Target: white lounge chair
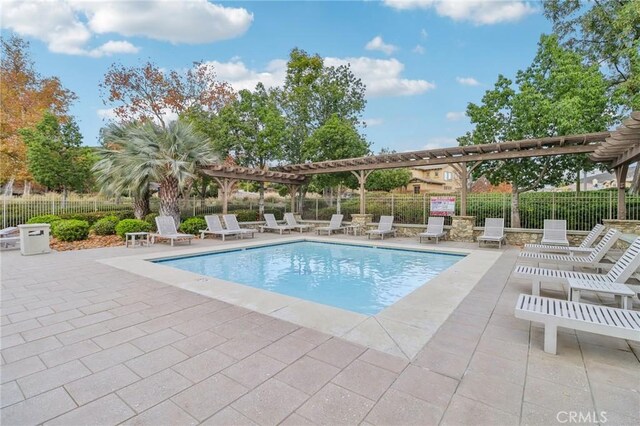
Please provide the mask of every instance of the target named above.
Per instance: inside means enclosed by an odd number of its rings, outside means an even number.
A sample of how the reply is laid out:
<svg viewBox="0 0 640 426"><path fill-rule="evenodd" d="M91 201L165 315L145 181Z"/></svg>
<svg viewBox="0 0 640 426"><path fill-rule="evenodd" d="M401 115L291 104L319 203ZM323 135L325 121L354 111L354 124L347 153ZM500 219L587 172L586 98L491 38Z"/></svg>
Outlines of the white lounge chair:
<svg viewBox="0 0 640 426"><path fill-rule="evenodd" d="M532 252L521 252L518 257L518 262L532 264L538 266L542 263L549 263L561 265L580 266L590 268L601 268L607 266L611 266L611 264L606 265L599 263L606 254L613 246L617 242L621 235L620 231L611 228L605 235L591 253L587 256L581 256Z"/></svg>
<svg viewBox="0 0 640 426"><path fill-rule="evenodd" d="M306 224L301 224L297 223L297 221L293 213L285 213L284 216L286 222L288 226L292 227L294 229L298 229L301 233L305 230L307 230L311 228L311 226Z"/></svg>
<svg viewBox="0 0 640 426"><path fill-rule="evenodd" d="M542 236L541 244L550 245L554 245L569 246L569 242L567 238L566 226L567 228L566 220L550 220L548 219L544 221L543 238Z"/></svg>
<svg viewBox="0 0 640 426"><path fill-rule="evenodd" d="M290 233L293 227L286 225L279 225L276 220L274 214L264 214L264 218L266 222L266 225L260 225L260 231L263 232L268 230L273 231L278 231L282 235L286 231Z"/></svg>
<svg viewBox="0 0 640 426"><path fill-rule="evenodd" d="M504 218L486 218L485 223L484 231L483 235L477 238L478 243L479 247L481 242L497 242L500 249L502 244L506 238L504 232Z"/></svg>
<svg viewBox="0 0 640 426"><path fill-rule="evenodd" d="M544 324L544 351L553 354L557 354L557 328L561 327L635 341L640 341L640 312L562 300L530 295L520 294L515 309L515 317Z"/></svg>
<svg viewBox="0 0 640 426"><path fill-rule="evenodd" d="M236 215L232 214L224 214L223 219L227 230L233 231L239 233L241 238L244 238L244 235L251 235L252 239L254 236L255 230L246 228L240 228Z"/></svg>
<svg viewBox="0 0 640 426"><path fill-rule="evenodd" d="M206 235L220 236L224 242L226 236L235 236L236 238L240 235L237 231L233 231L229 230L223 228L222 224L218 215L207 215L204 217L207 224L207 229L198 231L200 232L201 239L204 239Z"/></svg>
<svg viewBox="0 0 640 426"><path fill-rule="evenodd" d="M157 216L155 219L157 227L157 232L151 234L151 243L154 244L156 239L169 239L172 247L175 241L184 240L188 240L189 244L191 244L191 241L196 235L180 233L178 232L173 218L169 216Z"/></svg>
<svg viewBox="0 0 640 426"><path fill-rule="evenodd" d="M392 234L395 238L396 234L396 230L393 227L394 216L381 216L378 224L378 228L374 230L370 230L366 232L370 240L372 235L379 235L383 240L385 235Z"/></svg>
<svg viewBox="0 0 640 426"><path fill-rule="evenodd" d="M640 266L640 238L636 238L625 252L612 267L607 274L600 274L541 268L522 265L516 267L513 275L517 278L532 279L532 294L536 296L540 294L541 281L554 283L567 284L569 279L580 279L589 280L606 283L625 283L630 277Z"/></svg>
<svg viewBox="0 0 640 426"><path fill-rule="evenodd" d="M525 244L523 250L527 251L540 252L565 253L583 253L588 254L593 251L592 245L605 229L605 225L597 224L589 233L581 243L579 246L564 246L541 244Z"/></svg>
<svg viewBox="0 0 640 426"><path fill-rule="evenodd" d="M428 219L427 228L425 232L419 234L419 240L421 243L423 238L425 238L428 240L434 237L437 245L439 238L444 238L446 234L444 231L444 217L429 217Z"/></svg>
<svg viewBox="0 0 640 426"><path fill-rule="evenodd" d="M17 227L8 227L0 230L0 248L7 248L12 247L17 248L18 243L20 242L20 237L16 234L20 231Z"/></svg>
<svg viewBox="0 0 640 426"><path fill-rule="evenodd" d="M331 235L332 232L341 230L345 233L347 228L348 227L342 226L343 214L334 214L331 218L329 226L316 228L316 233L319 234L322 232L327 232L328 235Z"/></svg>

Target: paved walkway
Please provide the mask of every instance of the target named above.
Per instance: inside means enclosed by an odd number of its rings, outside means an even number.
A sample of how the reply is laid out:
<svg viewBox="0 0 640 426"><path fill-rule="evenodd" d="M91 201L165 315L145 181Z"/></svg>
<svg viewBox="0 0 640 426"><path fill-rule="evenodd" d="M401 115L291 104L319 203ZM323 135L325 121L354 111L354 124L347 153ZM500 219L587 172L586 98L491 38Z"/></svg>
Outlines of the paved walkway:
<svg viewBox="0 0 640 426"><path fill-rule="evenodd" d="M531 291L527 283L509 277L518 250L508 249L411 363L315 331L102 265L96 259L137 253L141 249L108 248L22 258L17 252L2 252L1 420L3 425L53 424L68 425L101 424L159 425L196 424L340 424L501 425L567 423L572 411L605 424L638 424L640 420L640 347L622 341L583 333L560 332L559 356L546 355L542 350L542 330L512 316L517 294ZM543 295L562 297L561 288L544 288ZM157 245L146 250L171 250L167 246ZM197 244L222 244L208 240Z"/></svg>

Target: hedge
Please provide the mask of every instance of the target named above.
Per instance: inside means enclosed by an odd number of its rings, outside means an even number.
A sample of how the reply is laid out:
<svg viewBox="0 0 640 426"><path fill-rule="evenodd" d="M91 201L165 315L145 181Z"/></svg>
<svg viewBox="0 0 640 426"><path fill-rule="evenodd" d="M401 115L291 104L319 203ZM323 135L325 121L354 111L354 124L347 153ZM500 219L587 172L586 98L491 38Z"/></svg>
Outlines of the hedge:
<svg viewBox="0 0 640 426"><path fill-rule="evenodd" d="M199 234L199 231L207 229L207 224L203 217L191 217L182 222L179 227L179 231L183 233L197 235Z"/></svg>
<svg viewBox="0 0 640 426"><path fill-rule="evenodd" d="M151 232L151 227L149 223L143 220L133 219L124 219L119 222L116 226L115 230L117 235L124 239L126 233L135 232Z"/></svg>
<svg viewBox="0 0 640 426"><path fill-rule="evenodd" d="M89 223L86 221L72 219L64 220L55 221L52 227L52 235L56 238L62 241L75 241L87 239L89 232Z"/></svg>
<svg viewBox="0 0 640 426"><path fill-rule="evenodd" d="M29 224L37 224L44 223L52 225L54 223L61 220L60 216L54 215L38 215L40 216L35 216L29 219L26 223Z"/></svg>
<svg viewBox="0 0 640 426"><path fill-rule="evenodd" d="M119 222L118 216L108 216L98 220L93 226L93 230L96 235L114 235L116 232L115 228Z"/></svg>

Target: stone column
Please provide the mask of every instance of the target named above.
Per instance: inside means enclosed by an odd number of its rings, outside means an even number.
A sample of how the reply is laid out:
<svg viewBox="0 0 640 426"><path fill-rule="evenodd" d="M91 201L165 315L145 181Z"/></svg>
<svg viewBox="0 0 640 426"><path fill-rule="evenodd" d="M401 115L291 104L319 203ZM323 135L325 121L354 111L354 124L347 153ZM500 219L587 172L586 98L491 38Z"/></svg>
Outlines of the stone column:
<svg viewBox="0 0 640 426"><path fill-rule="evenodd" d="M473 234L473 230L475 223L475 216L452 216L452 224L451 229L449 234L449 238L451 241L470 242L474 242Z"/></svg>
<svg viewBox="0 0 640 426"><path fill-rule="evenodd" d="M607 229L615 229L620 231L621 233L626 234L640 235L640 220L628 220L604 219L603 223ZM619 240L614 247L620 249L626 249L630 244L621 240Z"/></svg>
<svg viewBox="0 0 640 426"><path fill-rule="evenodd" d="M372 222L373 218L373 214L351 214L352 225L357 225L361 233L366 230L367 224Z"/></svg>

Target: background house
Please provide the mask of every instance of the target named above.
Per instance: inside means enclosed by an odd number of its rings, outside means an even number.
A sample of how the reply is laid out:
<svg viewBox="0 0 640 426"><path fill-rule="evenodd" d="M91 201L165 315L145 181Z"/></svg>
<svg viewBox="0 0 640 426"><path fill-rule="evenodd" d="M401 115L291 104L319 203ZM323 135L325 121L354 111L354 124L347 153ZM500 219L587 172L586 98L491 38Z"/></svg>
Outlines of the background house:
<svg viewBox="0 0 640 426"><path fill-rule="evenodd" d="M421 166L410 169L412 177L408 185L404 188L399 188L394 192L419 194L426 193L448 193L460 191L460 181L454 169L448 165L436 165L432 166Z"/></svg>

